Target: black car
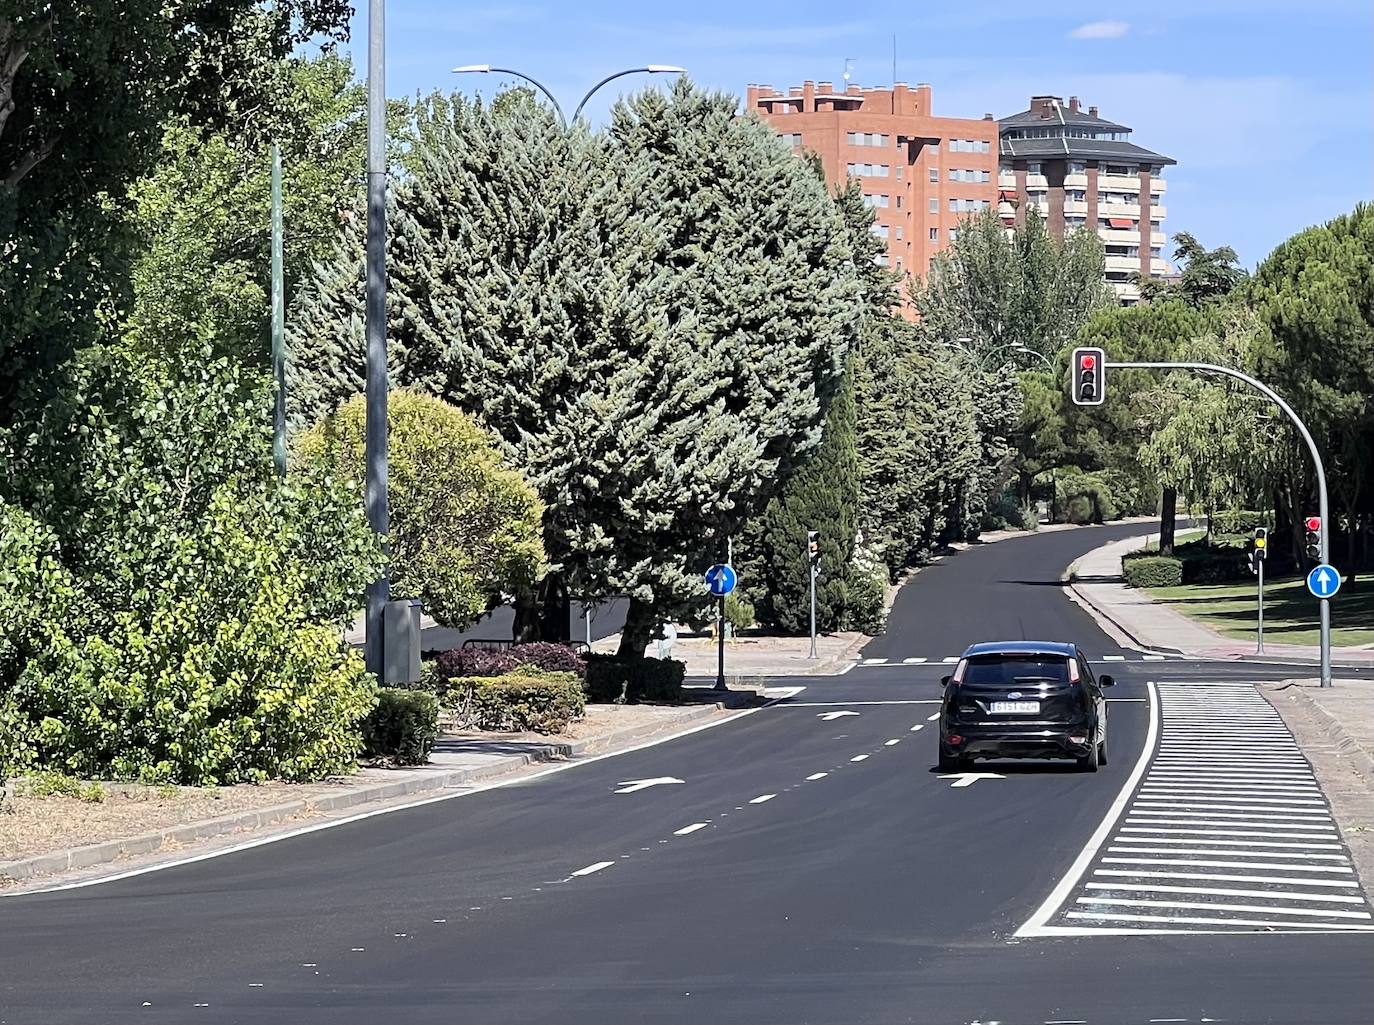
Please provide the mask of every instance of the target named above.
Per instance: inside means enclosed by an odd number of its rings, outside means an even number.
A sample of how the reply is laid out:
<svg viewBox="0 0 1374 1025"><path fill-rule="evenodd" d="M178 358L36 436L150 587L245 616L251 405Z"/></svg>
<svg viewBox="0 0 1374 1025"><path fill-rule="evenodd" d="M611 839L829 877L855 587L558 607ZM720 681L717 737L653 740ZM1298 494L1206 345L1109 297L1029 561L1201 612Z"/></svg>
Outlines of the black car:
<svg viewBox="0 0 1374 1025"><path fill-rule="evenodd" d="M945 678L939 725L939 769L958 772L976 758L1073 758L1083 771L1094 772L1107 760L1107 704L1102 689L1115 683L1110 675L1095 677L1085 657L1070 643L1017 641L982 643L967 648L952 675Z"/></svg>

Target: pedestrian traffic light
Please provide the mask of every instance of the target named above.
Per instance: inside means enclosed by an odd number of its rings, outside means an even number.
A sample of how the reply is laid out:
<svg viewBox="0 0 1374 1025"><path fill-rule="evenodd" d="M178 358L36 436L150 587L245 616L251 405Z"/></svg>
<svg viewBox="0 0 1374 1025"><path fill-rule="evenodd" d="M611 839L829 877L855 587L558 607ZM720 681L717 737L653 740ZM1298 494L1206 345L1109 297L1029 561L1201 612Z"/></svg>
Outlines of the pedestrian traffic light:
<svg viewBox="0 0 1374 1025"><path fill-rule="evenodd" d="M818 571L820 567L820 532L817 530L808 530L808 554L810 567L814 571Z"/></svg>
<svg viewBox="0 0 1374 1025"><path fill-rule="evenodd" d="M1260 527L1255 529L1253 543L1254 547L1253 554L1255 560L1262 561L1267 557L1267 528Z"/></svg>
<svg viewBox="0 0 1374 1025"><path fill-rule="evenodd" d="M1073 376L1071 384L1073 402L1078 405L1101 405L1105 400L1105 354L1103 349L1094 347L1080 347L1073 351L1071 363Z"/></svg>
<svg viewBox="0 0 1374 1025"><path fill-rule="evenodd" d="M1320 517L1312 516L1305 519L1306 533L1305 537L1306 543L1306 554L1311 561L1320 563L1322 559L1321 547L1322 543L1322 521Z"/></svg>

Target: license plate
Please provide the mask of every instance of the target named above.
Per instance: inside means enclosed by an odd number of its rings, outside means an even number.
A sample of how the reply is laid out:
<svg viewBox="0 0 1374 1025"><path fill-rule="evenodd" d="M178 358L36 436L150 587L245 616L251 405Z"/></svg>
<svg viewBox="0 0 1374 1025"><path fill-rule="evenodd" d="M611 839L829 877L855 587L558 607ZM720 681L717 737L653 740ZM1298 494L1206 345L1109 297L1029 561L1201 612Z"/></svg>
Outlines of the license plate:
<svg viewBox="0 0 1374 1025"><path fill-rule="evenodd" d="M1032 714L1040 712L1040 701L993 701L991 705L991 713Z"/></svg>

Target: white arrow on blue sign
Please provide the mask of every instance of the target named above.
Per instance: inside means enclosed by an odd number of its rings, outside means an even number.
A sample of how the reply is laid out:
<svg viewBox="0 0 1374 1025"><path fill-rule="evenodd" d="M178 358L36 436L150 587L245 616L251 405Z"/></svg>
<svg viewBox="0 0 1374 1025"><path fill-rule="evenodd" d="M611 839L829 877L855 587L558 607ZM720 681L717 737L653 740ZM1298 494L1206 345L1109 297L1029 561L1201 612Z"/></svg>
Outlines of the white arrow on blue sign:
<svg viewBox="0 0 1374 1025"><path fill-rule="evenodd" d="M732 567L726 564L715 564L705 574L705 581L713 596L722 597L730 593L736 586L737 576Z"/></svg>
<svg viewBox="0 0 1374 1025"><path fill-rule="evenodd" d="M1339 591L1341 584L1340 574L1330 565L1322 564L1313 568L1308 575L1306 582L1310 593L1319 598L1331 598Z"/></svg>

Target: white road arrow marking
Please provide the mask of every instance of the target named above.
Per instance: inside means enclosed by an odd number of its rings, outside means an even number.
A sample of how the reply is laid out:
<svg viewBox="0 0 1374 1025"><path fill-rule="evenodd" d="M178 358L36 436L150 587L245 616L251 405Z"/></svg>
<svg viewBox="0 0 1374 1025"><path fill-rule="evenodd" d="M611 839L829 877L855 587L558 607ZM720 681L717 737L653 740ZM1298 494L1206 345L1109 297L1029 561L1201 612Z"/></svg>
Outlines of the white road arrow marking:
<svg viewBox="0 0 1374 1025"><path fill-rule="evenodd" d="M632 793L658 785L677 784L684 784L683 780L673 777L658 777L656 778L644 779L629 781L622 781L619 785L620 789L616 789L613 793L620 794Z"/></svg>
<svg viewBox="0 0 1374 1025"><path fill-rule="evenodd" d="M832 721L847 716L856 716L861 713L851 710L838 711L823 713L819 713L818 717L824 721Z"/></svg>
<svg viewBox="0 0 1374 1025"><path fill-rule="evenodd" d="M988 773L968 772L970 773L962 773L942 775L938 778L956 780L950 785L955 788L969 786L981 779L1000 779L1005 778L1002 774Z"/></svg>

